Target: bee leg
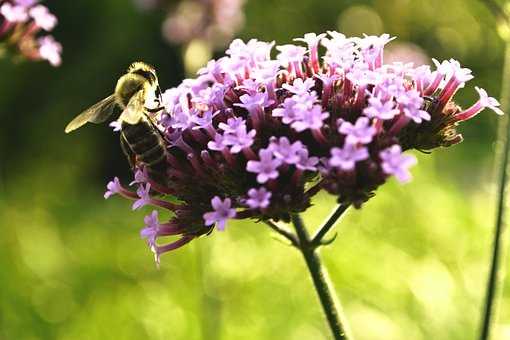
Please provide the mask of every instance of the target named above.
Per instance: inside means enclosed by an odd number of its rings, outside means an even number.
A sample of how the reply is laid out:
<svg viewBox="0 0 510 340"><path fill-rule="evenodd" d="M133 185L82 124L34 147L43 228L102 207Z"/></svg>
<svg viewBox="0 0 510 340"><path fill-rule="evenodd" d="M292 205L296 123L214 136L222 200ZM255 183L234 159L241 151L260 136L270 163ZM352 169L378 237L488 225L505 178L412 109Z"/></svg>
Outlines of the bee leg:
<svg viewBox="0 0 510 340"><path fill-rule="evenodd" d="M121 131L120 138L120 142L121 148L126 157L131 168L132 169L134 169L136 164L136 157L135 153L131 150L131 148L127 142L127 141L123 133Z"/></svg>
<svg viewBox="0 0 510 340"><path fill-rule="evenodd" d="M152 108L145 108L148 112L152 113L156 113L164 109L164 107L160 106L161 107L154 108L150 109Z"/></svg>

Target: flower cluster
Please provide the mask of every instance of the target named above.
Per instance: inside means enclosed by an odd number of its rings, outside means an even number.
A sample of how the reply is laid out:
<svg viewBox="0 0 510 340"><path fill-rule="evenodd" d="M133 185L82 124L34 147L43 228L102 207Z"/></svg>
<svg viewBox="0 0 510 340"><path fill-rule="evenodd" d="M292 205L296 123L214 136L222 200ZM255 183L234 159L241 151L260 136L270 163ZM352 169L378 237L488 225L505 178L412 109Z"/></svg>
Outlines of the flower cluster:
<svg viewBox="0 0 510 340"><path fill-rule="evenodd" d="M244 25L244 18L243 7L245 0L182 0L175 6L175 1L161 0L135 0L138 7L145 9L151 9L168 3L172 6L163 24L162 30L164 38L171 43L187 43L195 39L200 39L209 42L215 47L224 47L233 36Z"/></svg>
<svg viewBox="0 0 510 340"><path fill-rule="evenodd" d="M39 31L51 32L59 20L50 12L46 6L38 4L38 0L0 0L0 54L7 52L11 53L16 56L20 55L30 60L46 60L53 66L59 66L61 63L61 58L62 46L50 35L38 36Z"/></svg>
<svg viewBox="0 0 510 340"><path fill-rule="evenodd" d="M146 218L146 227L141 231L159 260L160 254L183 245L198 236L210 233L214 227L223 230L228 219L289 220L290 213L302 212L309 207L311 197L323 189L336 197L338 202L359 207L392 175L400 182L410 181L409 169L417 160L403 152L410 149L429 150L458 143L463 139L456 129L457 124L473 117L486 107L500 113L498 102L482 89L476 88L481 99L464 111L452 99L457 90L474 76L453 59L441 62L434 60L435 68L398 63L387 64L383 62L383 47L393 39L388 35L349 38L337 32L319 35L311 33L295 40L302 44L276 46L276 59L270 58L274 44L253 39L247 42L236 39L230 44L225 57L211 61L199 71L197 79L186 79L178 87L167 90L163 96L164 110L154 117L165 139L167 150L167 178L164 182L147 174L148 164L138 163L133 184L139 187L136 193L125 188L116 180L108 184L108 196L115 193L134 200L133 209L149 204L171 210L174 214L170 222L160 223L155 212ZM164 245L155 243L159 236L182 235L177 241ZM319 46L325 47L325 54L319 55ZM163 199L166 194L172 202Z"/></svg>

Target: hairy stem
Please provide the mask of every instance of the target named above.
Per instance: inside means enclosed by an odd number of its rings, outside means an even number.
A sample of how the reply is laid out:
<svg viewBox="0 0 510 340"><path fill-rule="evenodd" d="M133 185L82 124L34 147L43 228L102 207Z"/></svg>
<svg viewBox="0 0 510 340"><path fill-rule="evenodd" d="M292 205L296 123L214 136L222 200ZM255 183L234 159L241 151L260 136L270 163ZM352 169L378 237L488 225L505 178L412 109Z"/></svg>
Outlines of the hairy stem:
<svg viewBox="0 0 510 340"><path fill-rule="evenodd" d="M273 222L269 220L264 220L263 222L267 225L274 231L282 236L290 242L293 246L298 247L299 247L299 242L294 234L290 231L284 228L280 227Z"/></svg>
<svg viewBox="0 0 510 340"><path fill-rule="evenodd" d="M313 283L332 333L335 340L343 340L352 339L346 326L345 318L343 315L341 307L335 295L334 288L330 280L326 269L322 264L316 248L312 245L310 237L299 214L293 214L292 219L299 241L299 248L304 258L312 278Z"/></svg>
<svg viewBox="0 0 510 340"><path fill-rule="evenodd" d="M510 42L507 42L504 66L503 71L501 103L502 110L507 113L501 123L498 135L501 148L497 154L501 157L499 168L499 183L497 215L493 244L491 263L486 293L485 303L479 340L488 340L490 336L491 328L496 318L496 305L499 293L498 284L503 278L500 262L504 262L504 239L506 206L507 204L506 196L508 176L508 164L510 148L510 135L508 111L510 107Z"/></svg>
<svg viewBox="0 0 510 340"><path fill-rule="evenodd" d="M328 232L335 224L338 220L348 208L350 204L340 204L337 208L330 216L328 219L312 238L312 239L311 243L316 247L321 245L324 237Z"/></svg>

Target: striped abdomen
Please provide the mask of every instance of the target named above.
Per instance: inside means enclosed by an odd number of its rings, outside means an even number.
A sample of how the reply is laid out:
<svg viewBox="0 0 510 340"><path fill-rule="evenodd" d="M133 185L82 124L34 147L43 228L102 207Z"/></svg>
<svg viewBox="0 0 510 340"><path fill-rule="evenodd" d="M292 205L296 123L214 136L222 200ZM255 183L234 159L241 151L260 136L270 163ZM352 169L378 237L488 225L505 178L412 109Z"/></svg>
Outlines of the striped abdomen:
<svg viewBox="0 0 510 340"><path fill-rule="evenodd" d="M166 186L167 180L167 163L166 150L161 135L149 121L143 119L138 123L133 125L123 122L121 128L122 136L128 145L129 148L136 157L136 162L141 162L145 167L150 178L160 184Z"/></svg>

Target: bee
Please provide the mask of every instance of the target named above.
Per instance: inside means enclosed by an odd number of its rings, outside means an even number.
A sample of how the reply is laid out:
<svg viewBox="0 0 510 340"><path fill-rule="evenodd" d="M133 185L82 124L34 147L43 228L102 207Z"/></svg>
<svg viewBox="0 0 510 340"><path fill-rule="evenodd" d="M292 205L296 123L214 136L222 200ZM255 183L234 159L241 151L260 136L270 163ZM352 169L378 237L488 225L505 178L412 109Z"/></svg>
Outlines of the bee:
<svg viewBox="0 0 510 340"><path fill-rule="evenodd" d="M115 108L119 107L123 110L118 120L120 124L120 141L121 147L132 169L139 165L144 166L150 179L159 184L166 185L167 161L167 152L162 134L155 124L150 114L161 111L161 93L155 69L151 66L142 62L135 62L128 68L127 73L120 77L116 85L114 93L85 110L73 119L65 128L66 133L71 132L90 122L96 124L105 122L113 113ZM151 95L159 106L152 109L145 106Z"/></svg>

